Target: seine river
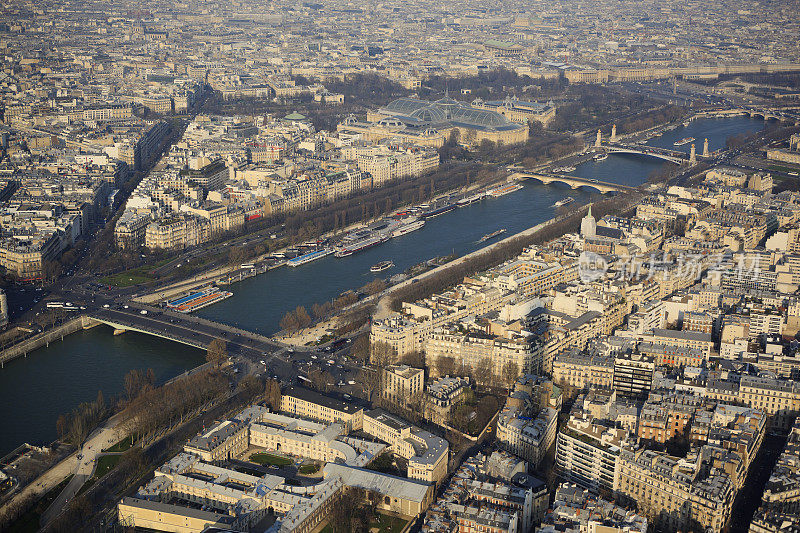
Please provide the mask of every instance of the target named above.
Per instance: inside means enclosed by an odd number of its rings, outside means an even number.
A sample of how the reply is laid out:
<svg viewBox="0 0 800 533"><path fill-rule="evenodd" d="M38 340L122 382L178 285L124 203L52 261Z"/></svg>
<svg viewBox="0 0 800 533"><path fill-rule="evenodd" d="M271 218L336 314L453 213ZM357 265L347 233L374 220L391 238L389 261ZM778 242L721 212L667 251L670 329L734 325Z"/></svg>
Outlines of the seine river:
<svg viewBox="0 0 800 533"><path fill-rule="evenodd" d="M202 316L265 334L276 333L280 318L290 309L332 299L344 291L362 286L376 277L368 271L370 266L382 260L393 260L396 266L380 275L386 277L428 259L453 253L462 254L478 249L481 236L501 228L507 229L506 237L554 217L553 203L567 196L574 197L578 206L592 197L588 192L554 184L546 186L528 182L517 192L452 211L428 221L423 229L347 258L328 257L296 268L283 267L233 285L234 296L199 312ZM113 336L110 328L101 325L91 330L77 333L10 363L0 370L0 419L4 422L0 435L0 456L23 442L46 444L56 438L55 423L58 416L82 402L93 400L101 389L107 398L122 393L124 374L134 368L152 368L159 381L164 381L202 362L205 354L196 349L135 333ZM684 137L695 137L698 153L702 151L703 138L708 137L712 151L723 147L728 136L763 129L763 121L742 117L697 120L650 140L654 146L673 148L673 142ZM610 155L605 161L581 164L573 175L629 185L641 184L664 163L660 160L636 155ZM689 151L689 143L679 148Z"/></svg>

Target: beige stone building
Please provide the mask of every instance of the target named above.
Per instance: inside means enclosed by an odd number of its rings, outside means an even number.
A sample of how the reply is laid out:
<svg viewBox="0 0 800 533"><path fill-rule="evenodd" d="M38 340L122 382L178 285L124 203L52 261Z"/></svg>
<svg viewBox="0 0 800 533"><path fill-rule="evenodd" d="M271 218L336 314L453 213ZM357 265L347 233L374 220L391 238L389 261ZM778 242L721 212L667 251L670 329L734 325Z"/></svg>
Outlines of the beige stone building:
<svg viewBox="0 0 800 533"><path fill-rule="evenodd" d="M556 356L553 361L552 377L555 384L566 385L579 389L603 389L610 390L613 382L614 366L614 358L610 357L586 355L579 352L568 351Z"/></svg>
<svg viewBox="0 0 800 533"><path fill-rule="evenodd" d="M324 422L329 424L340 423L349 431L363 429L363 409L354 405L328 397L311 390L300 387L290 387L282 393L280 411L301 417Z"/></svg>
<svg viewBox="0 0 800 533"><path fill-rule="evenodd" d="M379 409L364 413L364 432L388 444L392 452L408 460L408 477L429 483L438 484L446 477L449 457L449 445L446 440L431 433L415 427L400 419Z"/></svg>
<svg viewBox="0 0 800 533"><path fill-rule="evenodd" d="M381 395L385 400L398 405L407 405L414 398L422 395L424 387L424 369L414 368L404 364L402 365L391 365L382 369L383 374Z"/></svg>
<svg viewBox="0 0 800 533"><path fill-rule="evenodd" d="M484 101L478 98L471 103L472 107L494 111L504 116L513 122L523 124L536 121L540 122L545 128L555 118L556 108L552 101L548 102L544 104L536 102L528 102L509 97L505 100L491 101Z"/></svg>
<svg viewBox="0 0 800 533"><path fill-rule="evenodd" d="M640 511L665 531L698 530L720 533L729 520L736 489L729 477L722 473L713 473L703 480L699 479L698 465L686 464L675 458L639 447L636 451L623 449L620 455L618 492L637 502Z"/></svg>
<svg viewBox="0 0 800 533"><path fill-rule="evenodd" d="M190 509L182 506L132 497L124 497L118 505L118 510L117 514L120 524L128 525L146 529L176 533L197 533L212 527L223 529L232 527L235 521L235 517L219 512L196 509Z"/></svg>
<svg viewBox="0 0 800 533"><path fill-rule="evenodd" d="M146 227L144 245L151 249L181 249L201 244L210 238L210 225L207 220L192 216L182 215L176 215L169 218L162 219L152 222Z"/></svg>

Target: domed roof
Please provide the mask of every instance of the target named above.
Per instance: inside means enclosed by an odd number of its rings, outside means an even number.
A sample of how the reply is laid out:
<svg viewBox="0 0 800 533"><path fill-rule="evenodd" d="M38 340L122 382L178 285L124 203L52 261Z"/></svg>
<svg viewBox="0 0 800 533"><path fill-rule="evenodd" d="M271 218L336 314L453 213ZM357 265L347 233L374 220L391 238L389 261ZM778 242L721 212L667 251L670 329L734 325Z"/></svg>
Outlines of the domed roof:
<svg viewBox="0 0 800 533"><path fill-rule="evenodd" d="M496 112L488 110L483 110L465 107L461 107L453 110L451 118L457 121L478 126L487 127L497 127L507 125L509 122L506 117Z"/></svg>
<svg viewBox="0 0 800 533"><path fill-rule="evenodd" d="M453 99L448 96L445 97L435 102L435 103L439 105L452 106L456 106L460 105L459 102Z"/></svg>
<svg viewBox="0 0 800 533"><path fill-rule="evenodd" d="M413 111L410 116L422 122L434 123L446 120L446 115L443 110L435 106L430 106Z"/></svg>

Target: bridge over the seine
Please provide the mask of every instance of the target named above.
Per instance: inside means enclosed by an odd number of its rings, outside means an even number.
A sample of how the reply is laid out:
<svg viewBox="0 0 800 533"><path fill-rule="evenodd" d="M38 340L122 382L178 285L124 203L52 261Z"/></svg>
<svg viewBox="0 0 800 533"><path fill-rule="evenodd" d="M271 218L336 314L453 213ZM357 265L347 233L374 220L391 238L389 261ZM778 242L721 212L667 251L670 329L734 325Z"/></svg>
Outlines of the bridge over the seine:
<svg viewBox="0 0 800 533"><path fill-rule="evenodd" d="M635 188L629 186L613 183L581 178L567 175L548 173L528 173L518 172L509 177L516 180L530 179L537 180L543 184L560 183L567 185L572 189L587 188L591 188L596 190L603 194L615 192L633 191Z"/></svg>
<svg viewBox="0 0 800 533"><path fill-rule="evenodd" d="M273 355L285 349L286 345L262 335L194 316L142 306L130 306L126 308L105 308L89 313L89 317L120 332L133 331L155 336L204 350L215 339L220 339L226 342L229 354L246 356L252 358ZM142 310L148 311L142 315Z"/></svg>
<svg viewBox="0 0 800 533"><path fill-rule="evenodd" d="M649 146L639 145L632 145L620 143L610 143L603 148L607 153L627 153L643 155L657 158L677 164L681 164L685 162L689 161L689 157L686 153L679 151Z"/></svg>

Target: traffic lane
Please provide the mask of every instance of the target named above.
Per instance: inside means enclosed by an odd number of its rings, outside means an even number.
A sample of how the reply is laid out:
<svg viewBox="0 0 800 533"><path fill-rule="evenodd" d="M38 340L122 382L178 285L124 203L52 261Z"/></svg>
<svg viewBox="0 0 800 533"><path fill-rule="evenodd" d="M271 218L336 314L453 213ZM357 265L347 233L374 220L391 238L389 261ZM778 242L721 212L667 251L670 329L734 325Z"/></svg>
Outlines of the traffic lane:
<svg viewBox="0 0 800 533"><path fill-rule="evenodd" d="M158 310L150 311L144 315L139 312L127 311L106 308L98 313L106 313L114 317L123 317L133 324L150 327L157 330L168 332L169 329L186 332L193 336L202 335L213 338L220 338L229 344L269 353L279 352L282 348L263 337L254 338L228 329L222 329L229 327L223 324L217 324L199 320L194 320L184 315L169 315Z"/></svg>
<svg viewBox="0 0 800 533"><path fill-rule="evenodd" d="M212 340L220 338L221 331L209 325L193 323L195 327L189 327L179 323L160 320L149 315L134 314L105 308L102 312L97 312L98 317L107 316L109 320L119 322L124 326L126 321L130 326L162 332L167 335L172 331L174 337L193 338L202 343L209 344ZM266 353L278 350L276 346L253 340L246 342L247 338L245 336L242 340L236 340L224 339L229 349L233 347L243 352L248 351Z"/></svg>
<svg viewBox="0 0 800 533"><path fill-rule="evenodd" d="M223 338L244 338L256 343L260 343L266 346L281 346L281 344L265 336L228 324L220 322L215 322L189 314L179 313L169 309L163 309L156 306L143 304L136 302L129 302L130 309L148 311L148 315L140 315L143 316L150 316L154 318L161 316L168 317L172 320L179 321L186 323L190 322L202 327L209 327L219 331Z"/></svg>

